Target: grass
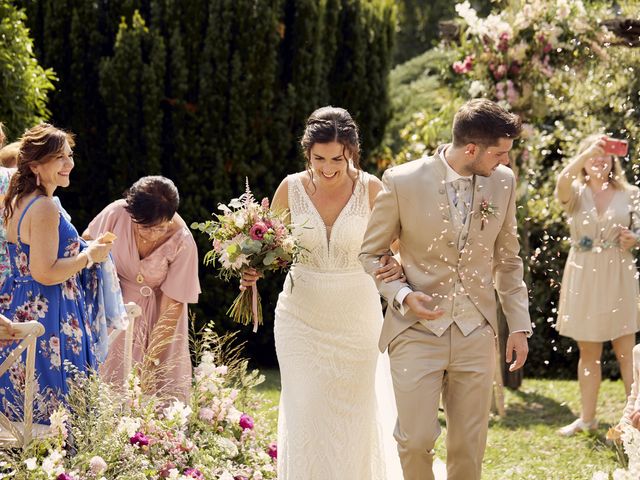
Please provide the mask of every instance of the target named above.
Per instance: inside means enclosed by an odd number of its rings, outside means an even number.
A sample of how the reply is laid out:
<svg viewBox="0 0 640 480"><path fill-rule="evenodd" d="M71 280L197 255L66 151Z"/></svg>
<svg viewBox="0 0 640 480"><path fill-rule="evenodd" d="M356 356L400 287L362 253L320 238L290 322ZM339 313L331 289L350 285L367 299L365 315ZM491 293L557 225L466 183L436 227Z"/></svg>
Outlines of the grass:
<svg viewBox="0 0 640 480"><path fill-rule="evenodd" d="M571 438L562 438L555 433L558 428L571 422L579 410L579 389L576 381L526 379L518 391L505 391L506 415L503 419L496 416L491 419L483 470L483 480L589 480L597 470L611 471L620 466L619 451L605 442L606 430L619 420L625 401L624 387L621 381L603 381L600 391L598 409L600 427L595 434L581 434ZM267 413L270 421L277 422L277 410L280 388L279 374L277 370L262 371L267 380L257 388L265 396ZM443 432L436 449L438 458L446 460L444 417L441 413Z"/></svg>

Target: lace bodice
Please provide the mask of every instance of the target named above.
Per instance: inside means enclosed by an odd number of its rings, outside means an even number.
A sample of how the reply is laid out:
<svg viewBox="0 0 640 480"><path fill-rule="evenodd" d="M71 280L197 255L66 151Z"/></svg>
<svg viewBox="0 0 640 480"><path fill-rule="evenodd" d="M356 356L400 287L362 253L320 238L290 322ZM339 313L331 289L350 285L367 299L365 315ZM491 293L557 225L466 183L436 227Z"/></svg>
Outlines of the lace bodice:
<svg viewBox="0 0 640 480"><path fill-rule="evenodd" d="M303 246L307 249L298 263L318 270L333 271L358 270L362 268L359 262L358 257L370 214L369 196L368 189L370 175L362 171L360 177L357 181L354 192L343 209L338 216L328 236L326 227L321 217L306 191L299 175L291 175L288 179L288 201L292 221L296 226L294 231L299 237Z"/></svg>

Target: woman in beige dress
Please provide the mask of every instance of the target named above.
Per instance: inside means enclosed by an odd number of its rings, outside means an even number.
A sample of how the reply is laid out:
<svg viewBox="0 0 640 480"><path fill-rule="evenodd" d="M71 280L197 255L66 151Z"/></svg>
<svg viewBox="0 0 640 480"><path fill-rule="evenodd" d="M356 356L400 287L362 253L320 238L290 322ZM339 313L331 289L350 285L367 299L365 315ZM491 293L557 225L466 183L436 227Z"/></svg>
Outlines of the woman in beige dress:
<svg viewBox="0 0 640 480"><path fill-rule="evenodd" d="M635 342L635 332L640 330L637 308L638 288L637 271L631 250L637 245L638 235L634 232L640 225L638 214L640 192L637 187L629 185L617 158L604 152L605 141L603 135L590 135L580 145L578 153L560 173L556 188L556 195L567 215L571 233L571 245L563 276L556 328L560 334L577 340L580 353L578 376L581 393L581 415L575 421L559 430L560 435L571 436L578 432L597 429L596 406L601 377L600 360L604 341L612 341L627 394L632 382L632 352Z"/></svg>
<svg viewBox="0 0 640 480"><path fill-rule="evenodd" d="M133 362L153 371L145 377L154 379L151 390L163 397L174 397L184 401L188 400L191 383L191 365L188 344L188 303L197 303L200 292L197 249L192 235L184 221L177 212L179 201L178 191L170 179L159 176L148 176L140 179L126 192L125 197L110 204L92 220L83 236L87 238L98 238L103 232L112 232L118 237L112 252L125 302L134 302L142 308L142 315L136 320L133 344ZM124 334L120 334L111 345L107 359L99 373L109 381L121 384L128 372L123 372Z"/></svg>

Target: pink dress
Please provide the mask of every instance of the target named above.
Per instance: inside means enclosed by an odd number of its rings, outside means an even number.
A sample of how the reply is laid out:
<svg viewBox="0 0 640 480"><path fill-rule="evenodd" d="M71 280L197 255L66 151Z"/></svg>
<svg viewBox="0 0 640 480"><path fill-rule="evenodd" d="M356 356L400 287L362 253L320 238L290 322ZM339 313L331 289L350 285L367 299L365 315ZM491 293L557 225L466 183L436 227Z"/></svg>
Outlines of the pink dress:
<svg viewBox="0 0 640 480"><path fill-rule="evenodd" d="M103 233L109 231L117 235L112 252L125 302L134 302L142 307L143 315L136 319L133 347L133 364L142 363L146 353L144 367L154 371L146 378L152 378L155 384L152 388L163 396L175 397L184 401L188 399L191 385L191 369L188 329L188 303L197 303L200 290L198 275L198 258L196 245L192 235L186 226L178 230L144 259L140 259L134 235L132 219L125 209L125 200L118 200L109 205L93 219L86 231L93 238L98 238ZM111 345L107 359L100 371L105 380L121 384L124 380L123 363L124 334L120 334ZM183 304L182 313L176 325L161 321L160 305L163 295Z"/></svg>

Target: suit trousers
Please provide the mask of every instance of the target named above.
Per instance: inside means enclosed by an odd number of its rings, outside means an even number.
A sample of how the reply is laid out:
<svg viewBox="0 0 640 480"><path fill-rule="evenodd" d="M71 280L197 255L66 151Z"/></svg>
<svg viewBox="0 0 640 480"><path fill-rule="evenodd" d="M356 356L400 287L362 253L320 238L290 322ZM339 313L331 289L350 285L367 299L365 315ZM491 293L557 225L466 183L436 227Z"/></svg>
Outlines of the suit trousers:
<svg viewBox="0 0 640 480"><path fill-rule="evenodd" d="M482 461L486 444L491 397L495 369L496 337L490 325L486 321L465 337L454 322L439 338L418 322L405 330L389 344L389 354L398 412L398 418L394 434L397 444L405 480L433 480L432 464L435 443L440 433L438 414L441 393L445 410L446 424L447 470L448 480L480 480Z"/></svg>

